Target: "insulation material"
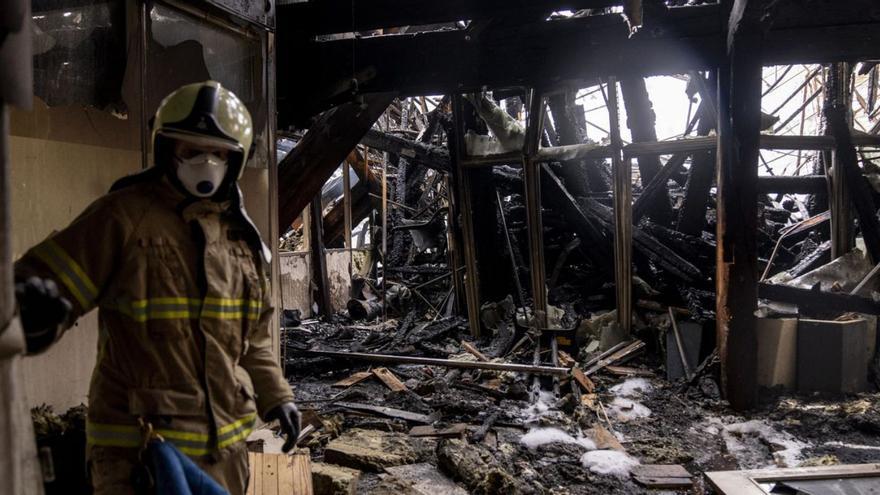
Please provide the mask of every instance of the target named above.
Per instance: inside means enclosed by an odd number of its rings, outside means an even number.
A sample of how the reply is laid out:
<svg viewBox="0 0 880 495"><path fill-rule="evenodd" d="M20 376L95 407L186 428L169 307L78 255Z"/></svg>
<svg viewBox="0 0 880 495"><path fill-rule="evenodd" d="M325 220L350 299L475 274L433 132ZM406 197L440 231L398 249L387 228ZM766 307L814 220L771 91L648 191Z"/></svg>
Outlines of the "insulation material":
<svg viewBox="0 0 880 495"><path fill-rule="evenodd" d="M628 379L621 383L612 387L609 391L620 397L636 397L648 393L654 389L648 380L640 377Z"/></svg>
<svg viewBox="0 0 880 495"><path fill-rule="evenodd" d="M613 400L607 408L609 413L613 414L618 421L626 422L641 418L645 418L651 416L651 410L645 406L638 402L627 398L618 397Z"/></svg>
<svg viewBox="0 0 880 495"><path fill-rule="evenodd" d="M559 443L575 444L580 445L588 450L592 450L596 449L596 444L591 440L580 435L576 438L560 429L549 427L547 428L535 428L530 431L520 439L520 443L533 450L546 444Z"/></svg>
<svg viewBox="0 0 880 495"><path fill-rule="evenodd" d="M787 432L777 430L764 421L760 420L751 420L745 422L730 424L722 427L720 431L728 450L737 460L741 468L790 467L798 466L803 456L803 450L811 445L796 439Z"/></svg>
<svg viewBox="0 0 880 495"><path fill-rule="evenodd" d="M625 453L614 450L595 450L585 453L581 458L581 462L584 467L597 474L616 477L620 479L628 479L632 469L640 464L638 460Z"/></svg>

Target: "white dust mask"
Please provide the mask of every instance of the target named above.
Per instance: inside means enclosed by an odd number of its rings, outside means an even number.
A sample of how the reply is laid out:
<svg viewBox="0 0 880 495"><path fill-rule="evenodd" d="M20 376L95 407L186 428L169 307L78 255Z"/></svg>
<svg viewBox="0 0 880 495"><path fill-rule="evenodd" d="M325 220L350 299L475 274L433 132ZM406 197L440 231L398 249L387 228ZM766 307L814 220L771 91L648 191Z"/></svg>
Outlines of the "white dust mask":
<svg viewBox="0 0 880 495"><path fill-rule="evenodd" d="M204 198L212 196L217 190L224 178L228 168L227 161L211 153L203 153L188 159L175 157L177 164L177 176L181 183L188 192L194 196Z"/></svg>

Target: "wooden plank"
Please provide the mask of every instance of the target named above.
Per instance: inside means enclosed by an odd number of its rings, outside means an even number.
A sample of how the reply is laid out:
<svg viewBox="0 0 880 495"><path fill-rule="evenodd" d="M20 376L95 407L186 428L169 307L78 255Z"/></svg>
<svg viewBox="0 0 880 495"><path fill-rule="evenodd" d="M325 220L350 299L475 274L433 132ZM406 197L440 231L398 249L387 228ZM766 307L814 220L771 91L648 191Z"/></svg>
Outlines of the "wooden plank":
<svg viewBox="0 0 880 495"><path fill-rule="evenodd" d="M390 390L398 392L408 390L406 386L389 370L383 367L381 368L376 368L371 372L386 385Z"/></svg>
<svg viewBox="0 0 880 495"><path fill-rule="evenodd" d="M254 462L250 467L250 472L253 479L250 481L254 484L254 489L253 491L254 495L262 495L264 487L263 480L264 480L262 467L264 453L255 453L253 460Z"/></svg>
<svg viewBox="0 0 880 495"><path fill-rule="evenodd" d="M483 354L470 343L466 341L461 341L460 344L462 349L474 356L481 362L487 362L491 360Z"/></svg>
<svg viewBox="0 0 880 495"><path fill-rule="evenodd" d="M651 377L656 375L652 371L643 369L629 367L609 365L605 367L605 370L613 374L621 376L634 376Z"/></svg>
<svg viewBox="0 0 880 495"><path fill-rule="evenodd" d="M257 453L251 452L250 451L247 453L248 459L249 473L250 473L245 495L255 495L255 488L256 480L257 476L255 472L256 461L256 457Z"/></svg>
<svg viewBox="0 0 880 495"><path fill-rule="evenodd" d="M313 490L311 470L311 460L309 451L304 449L298 451L291 456L292 461L290 469L291 473L293 491L288 492L281 491L280 495L313 495Z"/></svg>
<svg viewBox="0 0 880 495"><path fill-rule="evenodd" d="M335 405L356 411L371 413L418 423L428 424L432 423L437 419L437 415L425 415L388 407L376 406L371 405L346 402L337 402Z"/></svg>
<svg viewBox="0 0 880 495"><path fill-rule="evenodd" d="M593 393L595 389L595 385L593 381L589 378L584 373L580 368L576 366L572 368L572 377L580 386L587 394Z"/></svg>
<svg viewBox="0 0 880 495"><path fill-rule="evenodd" d="M354 385L374 376L372 372L368 371L363 371L361 372L357 372L333 384L332 387L341 388L346 388Z"/></svg>
<svg viewBox="0 0 880 495"><path fill-rule="evenodd" d="M278 465L279 463L277 489L279 495L286 495L295 493L294 466L294 459L298 456L294 455L286 455L278 458Z"/></svg>
<svg viewBox="0 0 880 495"><path fill-rule="evenodd" d="M262 464L261 468L262 472L262 490L259 495L279 495L278 490L278 477L279 465L281 462L280 455L276 454L268 454L264 453L262 456Z"/></svg>
<svg viewBox="0 0 880 495"><path fill-rule="evenodd" d="M634 467L631 473L634 476L650 478L690 478L691 474L681 465L645 464Z"/></svg>
<svg viewBox="0 0 880 495"><path fill-rule="evenodd" d="M690 478L670 478L654 477L634 476L633 479L638 483L651 489L687 489L693 487L693 480Z"/></svg>
<svg viewBox="0 0 880 495"><path fill-rule="evenodd" d="M468 429L468 425L464 423L457 423L445 428L438 429L431 425L421 425L415 426L408 432L409 436L418 437L430 437L453 438L459 438L466 433Z"/></svg>

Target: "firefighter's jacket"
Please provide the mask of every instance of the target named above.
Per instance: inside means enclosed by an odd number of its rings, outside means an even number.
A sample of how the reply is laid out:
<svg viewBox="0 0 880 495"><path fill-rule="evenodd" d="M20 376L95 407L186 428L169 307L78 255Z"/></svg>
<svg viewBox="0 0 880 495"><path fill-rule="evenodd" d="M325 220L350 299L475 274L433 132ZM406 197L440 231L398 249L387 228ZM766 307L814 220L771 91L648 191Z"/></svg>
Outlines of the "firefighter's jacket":
<svg viewBox="0 0 880 495"><path fill-rule="evenodd" d="M90 451L93 446L137 447L142 438L138 425L139 417L149 421L160 435L190 456L217 455L249 436L259 410L262 417L275 406L293 399L292 391L271 351L268 326L273 314L264 259L252 248L253 226L228 203L188 199L162 178L134 184L98 199L67 228L54 234L25 254L16 264L16 277L38 275L53 279L75 308L68 323L97 306L99 310L98 358L90 383L87 434Z"/></svg>

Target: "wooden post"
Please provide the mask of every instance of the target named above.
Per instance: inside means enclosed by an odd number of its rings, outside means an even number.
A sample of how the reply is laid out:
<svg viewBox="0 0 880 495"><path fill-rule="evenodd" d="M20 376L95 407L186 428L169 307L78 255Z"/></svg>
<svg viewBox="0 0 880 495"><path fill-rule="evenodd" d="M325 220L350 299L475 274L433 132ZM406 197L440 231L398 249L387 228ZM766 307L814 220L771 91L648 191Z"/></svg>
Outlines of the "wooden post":
<svg viewBox="0 0 880 495"><path fill-rule="evenodd" d="M757 193L762 64L761 59L761 35L758 21L761 1L737 0L729 17L728 64L719 71L719 85L717 229L717 342L721 363L722 390L733 408L739 410L750 409L757 402L755 309L757 305Z"/></svg>
<svg viewBox="0 0 880 495"><path fill-rule="evenodd" d="M317 289L317 302L319 306L319 313L328 316L332 313L331 300L329 291L326 258L323 240L322 212L321 196L319 192L313 199L310 205L309 214L310 218L309 241L311 256L312 279Z"/></svg>
<svg viewBox="0 0 880 495"><path fill-rule="evenodd" d="M462 253L466 267L465 286L469 326L473 337L479 337L481 333L481 327L479 315L480 296L479 291L479 271L476 260L476 250L474 244L473 219L471 205L471 186L468 171L461 166L461 159L466 153L464 140L463 109L463 102L460 94L454 94L453 99L453 119L455 127L455 144L454 148L455 176L458 191L457 198L461 222Z"/></svg>
<svg viewBox="0 0 880 495"><path fill-rule="evenodd" d="M617 319L625 337L630 334L632 325L632 195L632 168L630 159L623 160L620 132L616 80L610 77L608 85L608 96L609 122L612 156L613 198L614 204L614 246Z"/></svg>
<svg viewBox="0 0 880 495"><path fill-rule="evenodd" d="M534 158L537 153L543 126L544 106L544 97L536 91L532 89L529 99L529 109L526 136L524 141L523 158L525 201L527 217L527 227L529 238L530 268L535 322L538 332L547 326L546 316L547 306L545 283L546 278L545 273L543 243L543 229L541 205L540 169Z"/></svg>
<svg viewBox="0 0 880 495"><path fill-rule="evenodd" d="M836 149L824 155L831 157L829 207L831 214L831 258L835 259L851 251L855 244L851 193L839 152ZM849 90L850 72L849 64L845 63L830 64L826 80L824 105L826 109L825 133L832 133L832 127L827 110L836 104L842 107L850 104L852 95ZM850 120L849 110L844 108L844 119L848 127Z"/></svg>

